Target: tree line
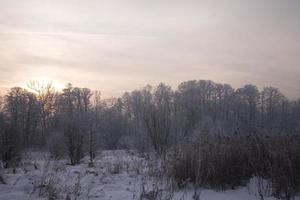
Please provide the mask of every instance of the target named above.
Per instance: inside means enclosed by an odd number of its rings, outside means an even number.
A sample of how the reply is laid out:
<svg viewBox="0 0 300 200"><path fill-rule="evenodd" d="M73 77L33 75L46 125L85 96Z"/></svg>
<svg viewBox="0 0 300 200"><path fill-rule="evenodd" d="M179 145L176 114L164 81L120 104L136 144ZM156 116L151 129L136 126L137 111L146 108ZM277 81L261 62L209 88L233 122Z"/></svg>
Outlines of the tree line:
<svg viewBox="0 0 300 200"><path fill-rule="evenodd" d="M91 164L98 149L134 148L143 151L153 150L159 155L165 154L166 150L181 141L199 137L203 135L241 136L265 134L270 135L294 135L300 133L300 100L290 100L281 93L279 89L272 87L265 87L261 91L254 85L246 85L237 89L232 88L229 84L221 84L206 80L194 80L181 83L175 91L168 85L162 83L155 87L149 85L131 92L126 92L120 98L102 99L100 91L92 91L87 88L79 88L69 84L59 93L51 84L43 85L36 82L31 82L26 89L18 87L11 88L0 100L0 144L1 159L7 167L18 160L21 151L28 148L37 148L49 150L55 156L68 156L72 165L78 164L84 155L89 155Z"/></svg>

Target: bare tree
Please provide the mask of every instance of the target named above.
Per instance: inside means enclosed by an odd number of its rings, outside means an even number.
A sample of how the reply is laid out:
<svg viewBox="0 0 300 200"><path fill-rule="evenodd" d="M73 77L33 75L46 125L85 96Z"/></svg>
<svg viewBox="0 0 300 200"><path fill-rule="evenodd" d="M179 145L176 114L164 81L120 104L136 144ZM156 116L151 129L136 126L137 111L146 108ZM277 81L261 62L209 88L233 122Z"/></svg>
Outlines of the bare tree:
<svg viewBox="0 0 300 200"><path fill-rule="evenodd" d="M90 121L89 114L90 116L89 110L91 93L90 90L83 88L74 88L70 83L63 91L63 93L59 96L59 100L58 105L61 116L63 131L65 135L67 145L70 159L72 165L78 164L84 153L84 134L90 132L89 119Z"/></svg>
<svg viewBox="0 0 300 200"><path fill-rule="evenodd" d="M164 84L160 84L151 94L150 87L144 91L144 109L142 114L145 127L149 137L155 150L159 155L163 154L167 147L171 130L171 120L172 116L171 112L172 108L172 95L173 93L170 87Z"/></svg>
<svg viewBox="0 0 300 200"><path fill-rule="evenodd" d="M50 122L51 117L53 117L55 110L55 104L56 98L58 93L57 92L53 86L52 82L46 83L35 81L31 81L28 85L29 88L36 92L36 94L40 108L40 120L41 132L41 136L43 140L43 144L45 141L47 135L48 137L49 120Z"/></svg>
<svg viewBox="0 0 300 200"><path fill-rule="evenodd" d="M236 92L238 96L239 97L243 107L241 110L243 112L241 116L239 117L243 117L244 121L243 122L243 128L245 132L255 132L257 128L257 114L258 110L259 98L260 96L259 91L256 86L252 85L246 85L242 88L238 88Z"/></svg>
<svg viewBox="0 0 300 200"><path fill-rule="evenodd" d="M99 131L100 127L100 121L101 103L101 94L99 91L95 91L94 93L93 91L93 105L92 114L90 122L89 138L89 142L88 147L89 145L89 151L90 163L92 166L95 156L96 156L97 144L96 139L99 139L96 137L96 133Z"/></svg>
<svg viewBox="0 0 300 200"><path fill-rule="evenodd" d="M33 94L22 88L17 87L11 89L5 98L5 110L8 116L11 125L18 131L18 135L22 138L22 143L24 147L29 144L29 140L33 141L38 138L34 138L37 131L37 126L39 119L39 110L38 103L36 98Z"/></svg>

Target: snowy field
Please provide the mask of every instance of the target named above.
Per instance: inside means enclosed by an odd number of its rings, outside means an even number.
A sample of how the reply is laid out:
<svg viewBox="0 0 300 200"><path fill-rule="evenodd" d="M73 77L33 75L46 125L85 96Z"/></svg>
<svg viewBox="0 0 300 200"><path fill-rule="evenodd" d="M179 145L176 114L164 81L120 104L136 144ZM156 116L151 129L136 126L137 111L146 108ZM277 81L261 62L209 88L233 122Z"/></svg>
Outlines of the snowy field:
<svg viewBox="0 0 300 200"><path fill-rule="evenodd" d="M176 188L171 182L164 180L158 180L156 170L153 163L133 152L117 150L119 151L104 151L97 156L93 167L88 165L88 158L83 159L82 164L75 166L67 165L67 160L51 160L47 154L39 153L26 153L20 167L15 169L1 169L0 191L0 200L29 200L42 199L83 200L87 199L110 200L172 199L177 200L185 200L193 199L194 192L193 188L181 189ZM221 192L205 189L198 190L201 200L256 200L260 199L255 185L255 178L245 187L241 187L238 189ZM265 200L270 200L275 198L269 197ZM157 198L152 197L157 196Z"/></svg>

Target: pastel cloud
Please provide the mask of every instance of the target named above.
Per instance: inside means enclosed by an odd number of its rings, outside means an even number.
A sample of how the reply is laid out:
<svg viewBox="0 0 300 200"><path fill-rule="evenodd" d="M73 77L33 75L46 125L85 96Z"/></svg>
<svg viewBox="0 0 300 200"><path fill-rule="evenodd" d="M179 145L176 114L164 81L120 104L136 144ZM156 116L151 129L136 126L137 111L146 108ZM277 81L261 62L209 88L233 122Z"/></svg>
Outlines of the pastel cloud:
<svg viewBox="0 0 300 200"><path fill-rule="evenodd" d="M175 87L179 82L190 79L209 79L219 82L229 83L236 87L249 83L256 84L261 87L271 85L278 87L287 95L292 98L299 97L300 73L300 14L298 10L300 2L296 0L263 0L243 1L237 0L221 1L210 1L200 0L194 1L122 0L92 0L88 1L78 0L0 0L0 87L5 88L17 85L21 85L37 77L48 77L63 83L71 82L77 85L101 90L104 96L117 96L123 92L140 87L148 83L153 84L163 81Z"/></svg>

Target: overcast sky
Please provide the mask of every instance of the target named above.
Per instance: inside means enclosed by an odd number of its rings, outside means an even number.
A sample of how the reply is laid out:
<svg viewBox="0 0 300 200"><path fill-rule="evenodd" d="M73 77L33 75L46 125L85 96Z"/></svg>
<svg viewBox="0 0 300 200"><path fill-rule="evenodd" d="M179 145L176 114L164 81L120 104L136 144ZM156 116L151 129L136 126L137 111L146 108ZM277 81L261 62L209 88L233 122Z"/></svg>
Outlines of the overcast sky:
<svg viewBox="0 0 300 200"><path fill-rule="evenodd" d="M154 85L160 82L165 82L175 88L182 81L194 79L208 79L222 83L229 83L234 87L238 87L248 83L252 83L262 87L271 85L280 88L282 92L291 98L300 97L300 0L197 0L193 1L183 0L28 0L0 0L0 88L4 89L18 85L24 86L31 80L52 79L58 84L64 84L70 82L77 86L101 90L104 97L117 96L126 91L141 87L148 83Z"/></svg>

